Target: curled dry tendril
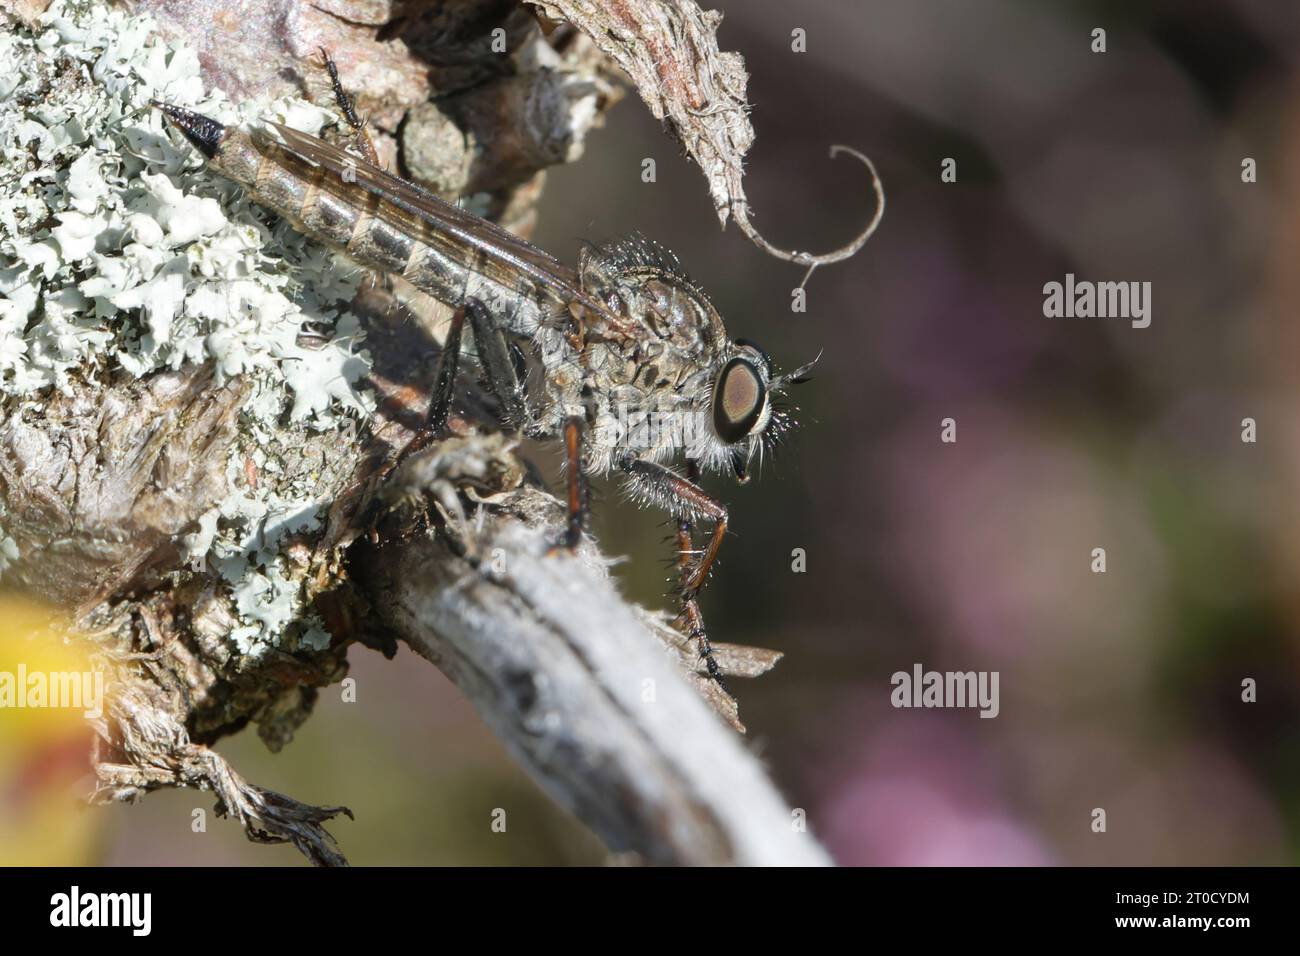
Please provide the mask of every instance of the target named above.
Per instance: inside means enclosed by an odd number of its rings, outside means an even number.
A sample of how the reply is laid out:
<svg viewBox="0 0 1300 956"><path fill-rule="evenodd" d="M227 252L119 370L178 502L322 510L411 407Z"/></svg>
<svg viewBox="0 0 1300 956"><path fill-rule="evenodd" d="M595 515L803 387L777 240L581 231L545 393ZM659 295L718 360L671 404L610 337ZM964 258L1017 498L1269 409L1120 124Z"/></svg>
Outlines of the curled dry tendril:
<svg viewBox="0 0 1300 956"><path fill-rule="evenodd" d="M883 217L886 202L882 183L874 165L866 155L851 147L836 144L830 147L829 155L832 159L841 153L846 153L860 160L870 173L876 204L875 212L860 233L848 243L829 252L817 255L808 252L784 250L775 246L765 239L749 221L749 204L743 199L735 204L733 211L737 224L749 239L766 252L779 259L808 267L799 288L804 287L816 268L844 260L856 254L874 233Z"/></svg>

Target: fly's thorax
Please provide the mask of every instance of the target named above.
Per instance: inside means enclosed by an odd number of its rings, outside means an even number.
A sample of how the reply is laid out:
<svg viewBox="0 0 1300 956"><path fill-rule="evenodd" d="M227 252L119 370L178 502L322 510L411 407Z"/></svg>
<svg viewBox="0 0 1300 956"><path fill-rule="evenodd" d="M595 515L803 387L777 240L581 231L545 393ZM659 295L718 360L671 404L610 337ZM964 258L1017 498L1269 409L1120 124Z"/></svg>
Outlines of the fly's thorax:
<svg viewBox="0 0 1300 956"><path fill-rule="evenodd" d="M584 356L587 393L601 396L603 404L592 438L599 447L613 449L615 461L624 453L660 462L681 456L702 457L713 439L708 411L710 384L723 362L727 345L721 320L706 298L681 277L658 268L623 269L594 274L590 267L583 274L585 288L614 313L630 321L635 334L608 340L588 341Z"/></svg>
<svg viewBox="0 0 1300 956"><path fill-rule="evenodd" d="M690 394L717 369L727 346L722 320L702 293L680 277L654 268L595 273L584 261L583 282L585 291L598 298L610 311L628 321L633 333L588 342L586 360L591 388L608 392L630 385L647 394L674 392Z"/></svg>
<svg viewBox="0 0 1300 956"><path fill-rule="evenodd" d="M610 281L592 288L589 284L590 274L584 275L584 286L601 300L611 312L630 320L637 331L636 343L639 347L631 358L636 364L654 363L662 369L665 376L672 378L712 362L725 343L726 337L721 318L701 292L672 275L654 269L619 274Z"/></svg>
<svg viewBox="0 0 1300 956"><path fill-rule="evenodd" d="M653 269L621 274L618 281L605 289L606 302L613 309L633 319L645 332L648 339L662 345L659 351L678 355L683 361L696 360L711 355L725 334L720 317L700 291L676 276Z"/></svg>
<svg viewBox="0 0 1300 956"><path fill-rule="evenodd" d="M602 303L611 312L630 320L639 331L638 337L647 349L652 342L658 345L653 355L643 354L642 358L699 366L708 365L725 346L726 332L720 317L705 294L685 273L675 255L659 244L638 235L611 243L584 248L578 273L584 290Z"/></svg>

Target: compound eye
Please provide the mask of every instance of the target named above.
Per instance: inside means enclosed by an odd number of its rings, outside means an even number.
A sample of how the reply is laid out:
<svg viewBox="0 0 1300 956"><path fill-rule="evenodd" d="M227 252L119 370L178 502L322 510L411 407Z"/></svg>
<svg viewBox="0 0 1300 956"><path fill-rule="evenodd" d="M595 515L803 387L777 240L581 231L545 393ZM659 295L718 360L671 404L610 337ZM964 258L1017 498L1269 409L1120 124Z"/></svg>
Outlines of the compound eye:
<svg viewBox="0 0 1300 956"><path fill-rule="evenodd" d="M766 400L766 388L756 368L745 359L735 358L727 363L721 371L715 384L713 402L713 420L716 433L726 443L737 443L748 435L762 415Z"/></svg>

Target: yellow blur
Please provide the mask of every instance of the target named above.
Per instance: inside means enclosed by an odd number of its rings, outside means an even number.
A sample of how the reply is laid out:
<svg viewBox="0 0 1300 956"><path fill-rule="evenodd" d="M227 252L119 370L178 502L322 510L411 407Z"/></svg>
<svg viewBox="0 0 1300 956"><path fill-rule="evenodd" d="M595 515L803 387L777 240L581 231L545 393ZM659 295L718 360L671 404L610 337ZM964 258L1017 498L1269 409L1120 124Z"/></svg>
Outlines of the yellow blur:
<svg viewBox="0 0 1300 956"><path fill-rule="evenodd" d="M92 731L84 712L94 700L80 698L78 707L58 706L73 698L62 692L75 683L78 689L95 687L95 668L81 644L67 641L67 623L49 609L23 599L0 594L0 866L35 865L87 865L94 862L101 815L87 811L77 792L89 780Z"/></svg>

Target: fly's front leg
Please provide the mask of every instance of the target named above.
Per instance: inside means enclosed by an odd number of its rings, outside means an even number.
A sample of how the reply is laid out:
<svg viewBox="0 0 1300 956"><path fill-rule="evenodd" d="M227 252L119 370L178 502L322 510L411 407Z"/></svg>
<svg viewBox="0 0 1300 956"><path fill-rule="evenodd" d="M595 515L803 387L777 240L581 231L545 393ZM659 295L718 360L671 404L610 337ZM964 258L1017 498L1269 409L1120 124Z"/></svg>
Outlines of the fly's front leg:
<svg viewBox="0 0 1300 956"><path fill-rule="evenodd" d="M682 625L688 636L696 642L711 678L715 680L722 689L726 691L726 684L713 656L713 650L706 631L696 595L699 591L691 592L690 583L694 573L696 552L694 542L692 520L684 515L678 518L676 536L678 552L677 564L680 592L682 599ZM699 467L697 461L688 460L686 479L693 484L699 479Z"/></svg>
<svg viewBox="0 0 1300 956"><path fill-rule="evenodd" d="M676 540L678 549L677 568L679 578L678 585L681 593L686 597L689 590L689 583L694 573L697 553L694 545L693 524L689 514L684 513L677 516ZM698 463L691 458L687 463L685 480L694 485L698 482L700 473Z"/></svg>
<svg viewBox="0 0 1300 956"><path fill-rule="evenodd" d="M656 463L629 456L620 462L620 467L629 475L635 493L645 503L654 504L673 514L677 521L678 570L680 581L679 594L682 606L681 622L688 636L696 641L710 677L725 690L725 681L714 657L698 603L698 595L715 561L728 525L728 514L724 505L705 493L692 479L698 479L698 465L693 461L688 463L688 478ZM697 516L712 520L713 527L708 544L698 561L694 561L693 521Z"/></svg>
<svg viewBox="0 0 1300 956"><path fill-rule="evenodd" d="M354 131L356 147L363 153L365 159L375 166L381 166L372 141L367 131L365 121L356 113L352 99L345 90L340 80L336 64L326 49L322 47L319 51L323 59L325 68L329 75L334 95L341 113Z"/></svg>
<svg viewBox="0 0 1300 956"><path fill-rule="evenodd" d="M728 512L723 504L710 496L692 481L657 463L630 457L620 462L621 466L633 479L648 502L654 503L675 516L686 521L686 532L689 537L691 519L697 516L707 518L713 522L712 532L704 552L693 567L685 568L682 575L682 590L684 598L695 599L702 588L715 562L728 526Z"/></svg>

